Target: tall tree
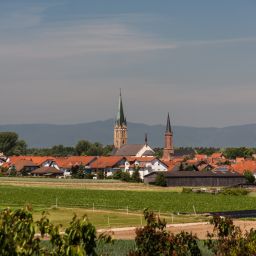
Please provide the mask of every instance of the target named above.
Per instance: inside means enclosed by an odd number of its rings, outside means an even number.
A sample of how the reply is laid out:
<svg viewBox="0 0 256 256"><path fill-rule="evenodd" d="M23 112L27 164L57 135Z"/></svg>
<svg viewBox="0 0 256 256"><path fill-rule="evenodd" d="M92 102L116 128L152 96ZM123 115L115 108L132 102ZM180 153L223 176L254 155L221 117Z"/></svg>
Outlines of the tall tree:
<svg viewBox="0 0 256 256"><path fill-rule="evenodd" d="M16 133L12 132L0 132L0 152L2 152L6 155L11 155L13 150L17 144L18 140L18 135Z"/></svg>

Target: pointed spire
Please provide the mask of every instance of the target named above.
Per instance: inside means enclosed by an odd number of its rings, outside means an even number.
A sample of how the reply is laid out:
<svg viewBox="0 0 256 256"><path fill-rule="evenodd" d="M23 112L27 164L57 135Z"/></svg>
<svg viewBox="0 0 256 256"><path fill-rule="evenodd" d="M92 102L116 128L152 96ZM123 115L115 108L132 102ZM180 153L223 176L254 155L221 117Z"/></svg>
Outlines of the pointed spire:
<svg viewBox="0 0 256 256"><path fill-rule="evenodd" d="M146 147L148 144L148 140L147 133L145 133L145 143Z"/></svg>
<svg viewBox="0 0 256 256"><path fill-rule="evenodd" d="M116 124L119 125L126 125L126 119L124 115L122 100L121 89L120 90L119 101L118 106L118 110L116 120Z"/></svg>
<svg viewBox="0 0 256 256"><path fill-rule="evenodd" d="M167 120L166 129L166 133L171 133L172 131L170 121L169 111L168 113Z"/></svg>

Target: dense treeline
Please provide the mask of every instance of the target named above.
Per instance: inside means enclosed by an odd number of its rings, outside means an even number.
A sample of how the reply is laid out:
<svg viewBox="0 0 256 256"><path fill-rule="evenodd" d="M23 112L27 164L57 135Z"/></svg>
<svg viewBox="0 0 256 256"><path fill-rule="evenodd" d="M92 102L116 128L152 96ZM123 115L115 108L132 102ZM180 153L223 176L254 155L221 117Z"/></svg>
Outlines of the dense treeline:
<svg viewBox="0 0 256 256"><path fill-rule="evenodd" d="M88 141L84 140L80 140L74 147L61 145L56 145L50 148L28 148L25 141L19 139L17 134L13 132L0 132L0 152L3 152L6 156L15 155L30 155L47 156L51 155L52 156L58 156L81 155L106 155L110 154L113 149L113 145L108 145L104 146L98 142L92 143Z"/></svg>
<svg viewBox="0 0 256 256"><path fill-rule="evenodd" d="M113 149L113 145L108 145L104 146L98 142L92 143L86 140L81 140L74 146L55 145L55 146L48 148L29 148L24 140L20 140L17 134L13 132L0 132L0 152L3 152L6 156L13 155L21 155L56 156L81 155L109 155ZM222 152L225 157L229 159L234 159L238 157L250 158L254 154L256 153L256 148L238 147L240 148L227 148L223 149L211 147L198 147L194 148L190 147L175 147L175 152L180 155L190 155L192 151L195 154L205 154L209 156L216 152ZM155 148L155 157L162 158L163 148Z"/></svg>

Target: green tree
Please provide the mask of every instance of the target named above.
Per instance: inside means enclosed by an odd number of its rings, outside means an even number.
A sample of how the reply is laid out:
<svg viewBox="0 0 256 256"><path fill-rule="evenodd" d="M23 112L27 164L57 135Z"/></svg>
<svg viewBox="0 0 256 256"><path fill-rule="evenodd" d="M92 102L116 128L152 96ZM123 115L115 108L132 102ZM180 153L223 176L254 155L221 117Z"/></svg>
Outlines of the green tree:
<svg viewBox="0 0 256 256"><path fill-rule="evenodd" d="M242 147L238 147L240 148L226 148L224 152L222 153L224 154L226 158L231 159L235 159L237 157L242 157L247 158L252 156L253 153L254 155L254 150L250 148Z"/></svg>
<svg viewBox="0 0 256 256"><path fill-rule="evenodd" d="M243 233L239 227L234 225L232 220L229 218L223 218L218 216L214 216L210 222L214 227L213 233L208 233L208 238L205 242L205 244L208 248L210 250L216 255L232 255L247 256L256 255L256 232L253 228L248 232Z"/></svg>
<svg viewBox="0 0 256 256"><path fill-rule="evenodd" d="M255 182L255 176L251 173L253 172L247 171L245 171L244 176L246 180L247 183L252 184Z"/></svg>
<svg viewBox="0 0 256 256"><path fill-rule="evenodd" d="M89 153L87 153L90 149L92 145L91 144L89 141L84 140L80 140L76 145L75 147L75 151L77 155L86 155Z"/></svg>
<svg viewBox="0 0 256 256"><path fill-rule="evenodd" d="M154 184L155 185L165 187L167 186L167 184L165 176L163 172L159 172L156 177Z"/></svg>
<svg viewBox="0 0 256 256"><path fill-rule="evenodd" d="M146 227L136 229L136 239L135 237L136 249L130 252L128 256L156 256L163 255L174 256L179 255L183 256L187 255L196 256L200 256L201 254L200 250L197 244L198 240L196 236L186 232L182 232L176 235L167 231L166 228L166 221L156 217L154 213L147 210L144 211L144 215L146 222Z"/></svg>
<svg viewBox="0 0 256 256"><path fill-rule="evenodd" d="M96 230L94 226L89 222L86 216L84 216L79 220L75 215L63 235L60 232L60 226L56 226L51 223L44 213L40 221L34 222L31 211L27 208L23 209L12 210L8 208L0 212L0 255L5 256L11 255L16 256L48 255L57 256L70 256L75 255L79 256L86 255L90 255L97 256L96 249L97 242L111 242L111 237L104 234L97 237ZM45 244L41 242L41 238L35 235L37 229L41 234L42 239L47 235L51 246L45 246Z"/></svg>
<svg viewBox="0 0 256 256"><path fill-rule="evenodd" d="M27 145L25 141L23 140L18 140L16 144L12 150L12 154L17 156L22 155L26 155L27 151Z"/></svg>
<svg viewBox="0 0 256 256"><path fill-rule="evenodd" d="M120 180L121 180L122 174L122 170L118 170L114 172L113 173L113 179Z"/></svg>
<svg viewBox="0 0 256 256"><path fill-rule="evenodd" d="M18 135L16 133L12 132L0 132L0 152L2 152L6 155L11 155L13 150L17 144L18 140Z"/></svg>
<svg viewBox="0 0 256 256"><path fill-rule="evenodd" d="M135 167L135 168L131 176L131 181L136 182L141 182L140 173L139 174L140 167Z"/></svg>

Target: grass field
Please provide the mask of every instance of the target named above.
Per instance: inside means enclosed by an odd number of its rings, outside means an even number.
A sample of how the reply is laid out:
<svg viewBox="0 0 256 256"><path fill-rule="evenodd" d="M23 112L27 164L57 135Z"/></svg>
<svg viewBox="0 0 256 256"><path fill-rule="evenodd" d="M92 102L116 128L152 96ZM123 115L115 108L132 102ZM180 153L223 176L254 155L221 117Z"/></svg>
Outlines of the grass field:
<svg viewBox="0 0 256 256"><path fill-rule="evenodd" d="M129 213L113 211L103 210L92 210L77 208L54 208L50 209L47 209L48 217L53 224L60 224L63 226L62 231L66 228L74 215L75 213L79 218L86 214L89 220L97 229L102 228L108 229L114 227L136 227L140 226L145 225L144 217L142 213ZM199 215L169 215L161 214L160 217L166 220L167 224L184 223L198 222L203 221L207 221L207 217ZM34 210L33 215L35 220L39 220L42 215L42 212L38 210Z"/></svg>
<svg viewBox="0 0 256 256"><path fill-rule="evenodd" d="M92 209L93 207L98 210L101 209L118 210L126 211L128 206L128 211L141 211L145 208L149 208L157 212L159 211L163 213L192 212L196 209L196 212L222 211L231 210L256 209L256 198L252 196L240 196L218 195L205 194L183 193L165 191L152 191L102 190L95 190L59 188L7 186L0 186L0 206L3 207L9 206L18 207L23 206L26 204L31 204L34 209L42 209L49 208L56 204L60 207L81 208L85 208Z"/></svg>

